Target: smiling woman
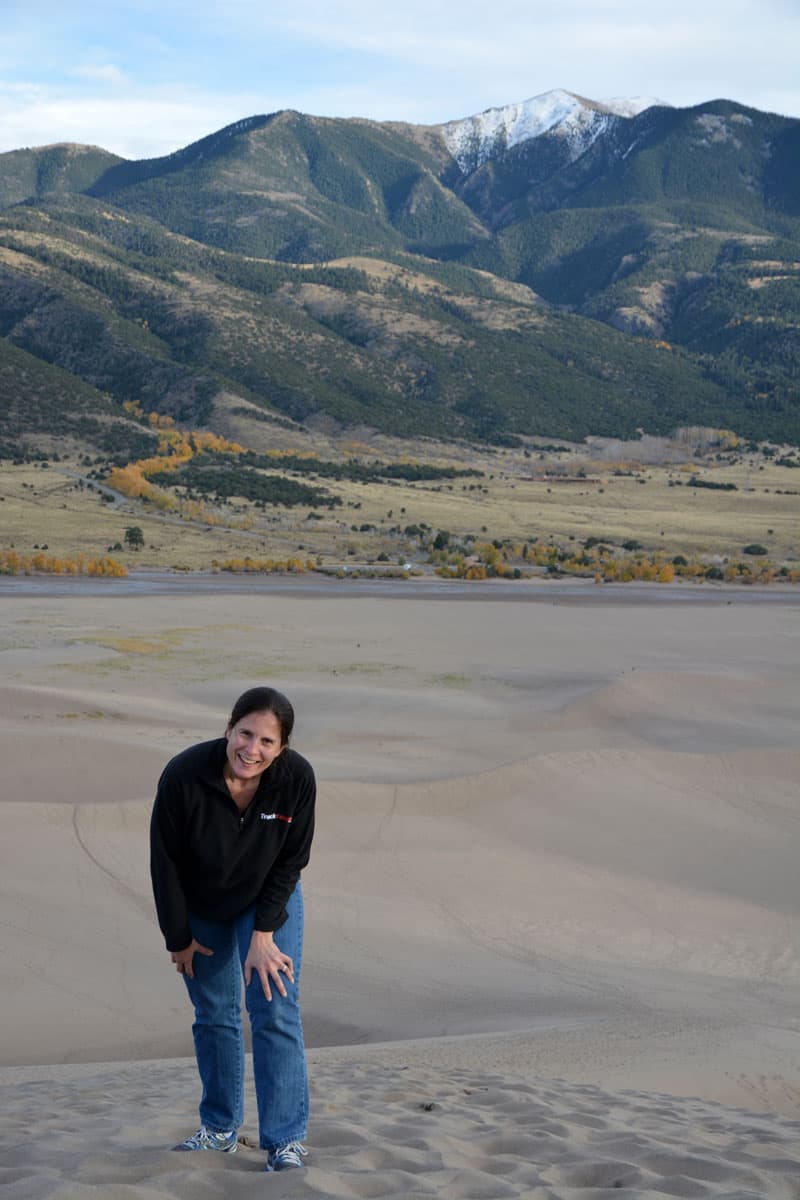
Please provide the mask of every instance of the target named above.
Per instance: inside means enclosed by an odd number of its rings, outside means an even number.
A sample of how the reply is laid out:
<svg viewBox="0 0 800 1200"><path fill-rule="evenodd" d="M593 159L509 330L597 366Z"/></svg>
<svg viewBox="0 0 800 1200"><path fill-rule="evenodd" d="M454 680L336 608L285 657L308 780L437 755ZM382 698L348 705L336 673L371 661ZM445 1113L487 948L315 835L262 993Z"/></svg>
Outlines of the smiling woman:
<svg viewBox="0 0 800 1200"><path fill-rule="evenodd" d="M203 1091L198 1131L174 1149L234 1152L244 1113L244 1051L240 997L242 972L252 1032L253 1060L261 1147L267 1151L267 1171L302 1166L308 1109L308 1088L298 992L302 953L303 907L299 876L308 861L314 826L315 780L311 765L288 746L295 715L288 699L272 688L258 687L245 692L234 705L224 737L190 747L171 760L160 778L151 823L151 873L159 922L173 963L185 982L195 1013L194 1042Z"/></svg>
<svg viewBox="0 0 800 1200"><path fill-rule="evenodd" d="M245 810L259 784L261 775L270 767L287 743L293 727L294 714L286 698L272 689L255 689L242 695L234 707L226 733L227 743L226 760L223 770L224 777L235 803L241 810ZM269 702L273 707L250 711L248 706L260 700Z"/></svg>

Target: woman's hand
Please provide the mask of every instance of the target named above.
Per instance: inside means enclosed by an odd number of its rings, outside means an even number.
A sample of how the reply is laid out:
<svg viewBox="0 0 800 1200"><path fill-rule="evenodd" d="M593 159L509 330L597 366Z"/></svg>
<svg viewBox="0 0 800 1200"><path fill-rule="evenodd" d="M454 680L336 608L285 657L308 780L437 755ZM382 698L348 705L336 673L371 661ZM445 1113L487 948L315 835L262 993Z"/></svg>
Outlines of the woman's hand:
<svg viewBox="0 0 800 1200"><path fill-rule="evenodd" d="M193 938L191 943L183 950L171 953L171 961L175 963L177 972L186 976L192 980L194 977L192 964L194 954L199 953L205 956L212 956L214 951L206 947Z"/></svg>
<svg viewBox="0 0 800 1200"><path fill-rule="evenodd" d="M285 997L287 994L282 975L294 984L293 962L290 956L283 953L275 943L271 932L254 930L244 966L245 986L250 986L253 971L259 976L266 999L271 1002L272 996L270 979L280 994Z"/></svg>

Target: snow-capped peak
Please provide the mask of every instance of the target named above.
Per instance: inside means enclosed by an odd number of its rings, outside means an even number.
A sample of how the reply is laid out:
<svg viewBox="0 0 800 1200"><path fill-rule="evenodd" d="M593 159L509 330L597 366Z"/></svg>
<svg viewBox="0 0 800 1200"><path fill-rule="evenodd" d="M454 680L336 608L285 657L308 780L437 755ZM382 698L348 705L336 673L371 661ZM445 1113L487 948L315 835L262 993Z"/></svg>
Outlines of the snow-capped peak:
<svg viewBox="0 0 800 1200"><path fill-rule="evenodd" d="M470 117L449 122L440 127L446 145L463 170L473 169L498 152L546 133L554 133L568 140L571 158L578 158L606 127L612 117L630 118L650 107L664 102L645 97L592 101L562 90L553 90L522 102L488 110Z"/></svg>

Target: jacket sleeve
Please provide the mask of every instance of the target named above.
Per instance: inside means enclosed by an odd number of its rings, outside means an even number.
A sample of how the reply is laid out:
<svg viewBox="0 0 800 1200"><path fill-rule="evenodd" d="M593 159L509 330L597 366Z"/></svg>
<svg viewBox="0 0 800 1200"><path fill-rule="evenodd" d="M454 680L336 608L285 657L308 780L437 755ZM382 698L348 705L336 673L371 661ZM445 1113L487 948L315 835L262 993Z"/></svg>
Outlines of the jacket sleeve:
<svg viewBox="0 0 800 1200"><path fill-rule="evenodd" d="M178 865L184 840L181 835L181 811L180 796L170 778L169 767L160 778L151 819L150 836L152 885L159 924L165 939L167 949L172 952L184 949L191 943L193 936L189 925L186 900L179 878Z"/></svg>
<svg viewBox="0 0 800 1200"><path fill-rule="evenodd" d="M309 763L302 759L302 770L296 785L298 799L293 813L292 822L280 853L267 876L257 899L254 928L260 931L276 931L287 919L286 905L296 886L301 872L308 863L314 830L316 790L315 776Z"/></svg>

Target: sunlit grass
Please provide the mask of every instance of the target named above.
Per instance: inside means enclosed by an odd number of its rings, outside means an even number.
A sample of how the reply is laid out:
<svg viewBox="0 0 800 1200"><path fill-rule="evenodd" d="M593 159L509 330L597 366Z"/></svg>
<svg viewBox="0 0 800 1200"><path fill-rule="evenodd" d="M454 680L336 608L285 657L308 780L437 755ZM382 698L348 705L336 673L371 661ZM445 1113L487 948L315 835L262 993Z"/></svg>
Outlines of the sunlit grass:
<svg viewBox="0 0 800 1200"><path fill-rule="evenodd" d="M180 644L177 639L164 637L156 638L132 635L119 636L97 635L93 635L74 639L80 642L97 645L105 648L114 650L121 654L144 655L148 656L165 654L174 649L176 645Z"/></svg>

